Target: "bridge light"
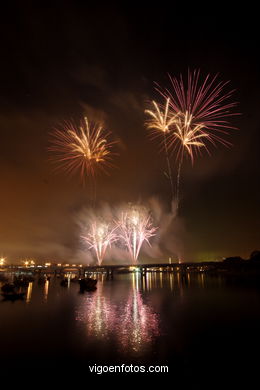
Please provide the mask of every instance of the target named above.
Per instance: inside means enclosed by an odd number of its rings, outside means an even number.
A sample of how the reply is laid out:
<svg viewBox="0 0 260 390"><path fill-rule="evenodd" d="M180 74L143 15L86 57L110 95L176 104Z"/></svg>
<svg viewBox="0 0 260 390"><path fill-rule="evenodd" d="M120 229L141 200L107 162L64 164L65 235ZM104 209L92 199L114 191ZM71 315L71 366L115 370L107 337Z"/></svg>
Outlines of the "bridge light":
<svg viewBox="0 0 260 390"><path fill-rule="evenodd" d="M129 269L129 271L135 272L139 272L139 267L134 266L130 266Z"/></svg>

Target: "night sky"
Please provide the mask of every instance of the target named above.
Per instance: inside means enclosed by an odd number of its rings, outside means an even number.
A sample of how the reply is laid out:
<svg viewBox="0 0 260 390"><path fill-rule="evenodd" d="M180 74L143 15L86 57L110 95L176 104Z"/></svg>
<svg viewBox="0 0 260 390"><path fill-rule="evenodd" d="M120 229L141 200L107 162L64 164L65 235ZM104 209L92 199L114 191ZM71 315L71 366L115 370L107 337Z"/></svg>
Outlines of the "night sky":
<svg viewBox="0 0 260 390"><path fill-rule="evenodd" d="M187 73L187 69L201 69L202 75L219 73L220 80L230 80L230 89L236 89L233 100L240 102L237 109L242 115L231 120L238 130L232 130L229 138L233 145L232 149L220 148L211 150L211 157L204 153L192 167L189 160L185 161L181 187L181 207L176 232L184 260L213 260L232 255L240 255L247 258L253 250L259 248L260 214L259 210L260 180L259 133L259 44L253 23L245 28L237 18L190 15L186 17L182 9L163 9L161 14L156 7L149 10L108 5L95 8L68 2L41 7L35 2L17 2L13 8L3 12L1 18L0 159L1 196L0 253L13 261L29 256L35 256L39 259L78 260L84 261L79 235L77 217L83 208L88 206L90 200L89 187L82 187L78 176L70 178L63 173L54 174L48 151L51 130L64 120L77 120L86 114L95 120L102 119L118 141L118 155L115 160L116 169L110 172L110 176L100 176L97 180L97 201L115 205L121 202L146 202L151 198L155 199L165 213L169 212L169 184L163 174L165 168L163 155L158 153L158 141L151 142L144 126L146 101L159 98L154 88L154 80L164 86L168 86L167 72L175 76Z"/></svg>

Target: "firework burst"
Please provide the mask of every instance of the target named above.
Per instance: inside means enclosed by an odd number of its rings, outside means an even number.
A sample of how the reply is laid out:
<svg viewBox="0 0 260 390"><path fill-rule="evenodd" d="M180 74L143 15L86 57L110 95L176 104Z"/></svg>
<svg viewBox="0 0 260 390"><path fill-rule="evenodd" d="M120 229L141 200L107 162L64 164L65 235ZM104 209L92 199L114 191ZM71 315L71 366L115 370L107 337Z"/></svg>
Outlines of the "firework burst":
<svg viewBox="0 0 260 390"><path fill-rule="evenodd" d="M158 135L161 133L165 134L170 132L171 127L175 122L175 120L176 114L174 114L169 111L169 106L170 100L168 97L166 100L164 111L161 111L158 104L154 101L152 101L152 104L154 108L153 110L145 110L145 113L149 115L151 117L146 121L146 125L147 129L151 129L154 130L154 135Z"/></svg>
<svg viewBox="0 0 260 390"><path fill-rule="evenodd" d="M155 129L159 129L159 123L163 127L164 124L168 134L167 139L165 137L165 147L168 164L170 166L168 153L168 149L175 154L178 167L176 193L177 208L178 208L179 198L180 174L184 156L187 155L193 164L196 156L204 149L210 154L209 147L209 143L216 147L218 143L228 147L232 145L226 138L230 130L235 128L229 123L228 118L239 114L232 111L238 102L229 102L234 90L225 93L225 87L229 82L217 81L218 75L212 76L208 75L200 82L200 70L194 70L193 72L189 71L186 83L185 83L181 74L180 79L170 76L172 89L162 89L159 85L157 89L167 102L164 116L160 112L156 104L156 112L152 115L153 121L157 120L157 126L152 122L149 124Z"/></svg>
<svg viewBox="0 0 260 390"><path fill-rule="evenodd" d="M180 145L178 151L177 155L177 159L182 158L185 151L187 152L191 159L192 163L194 162L194 152L199 150L199 148L204 147L208 152L208 149L205 143L206 139L210 138L210 135L204 131L204 124L202 123L192 124L192 115L189 115L187 111L185 114L179 113L175 121L175 130L173 133L170 145L178 141Z"/></svg>
<svg viewBox="0 0 260 390"><path fill-rule="evenodd" d="M169 100L169 106L171 111L174 116L174 123L170 134L169 147L171 149L177 148L177 160L182 159L186 151L193 164L195 155L203 148L209 153L208 144L210 143L215 146L219 143L225 146L229 146L233 145L224 137L228 136L230 129L236 129L229 122L227 118L238 114L231 111L238 104L235 102L228 102L234 91L225 92L225 88L228 82L217 81L218 74L212 77L208 74L200 83L200 70L194 70L193 72L188 71L187 83L184 83L182 74L179 79L169 76L171 81L172 89L158 89L163 96Z"/></svg>
<svg viewBox="0 0 260 390"><path fill-rule="evenodd" d="M135 206L131 206L128 210L122 212L120 218L118 222L118 237L122 240L130 254L132 260L136 265L138 258L143 242L147 242L150 246L149 239L155 235L156 228L152 224L151 218L149 214L145 208Z"/></svg>
<svg viewBox="0 0 260 390"><path fill-rule="evenodd" d="M104 222L101 222L96 220L91 223L89 230L86 236L82 236L82 237L88 245L89 249L91 250L93 249L96 255L98 261L98 265L101 265L102 263L108 247L110 247L112 243L117 240L116 227Z"/></svg>
<svg viewBox="0 0 260 390"><path fill-rule="evenodd" d="M64 169L66 173L71 174L79 172L83 183L85 183L86 177L94 178L98 170L100 170L107 173L107 168L113 168L113 164L111 163L112 157L115 153L113 153L113 146L116 142L114 141L110 141L110 133L104 130L102 126L90 123L86 117L81 122L79 127L71 123L65 123L62 130L56 129L52 134L52 144L49 149L53 154L53 159L58 164L58 168Z"/></svg>

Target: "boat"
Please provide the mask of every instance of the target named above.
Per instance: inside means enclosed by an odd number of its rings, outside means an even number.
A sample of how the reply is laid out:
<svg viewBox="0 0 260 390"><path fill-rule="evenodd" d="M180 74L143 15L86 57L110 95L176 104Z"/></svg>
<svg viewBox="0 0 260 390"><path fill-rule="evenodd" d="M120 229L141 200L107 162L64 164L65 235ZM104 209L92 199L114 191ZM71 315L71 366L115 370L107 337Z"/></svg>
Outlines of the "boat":
<svg viewBox="0 0 260 390"><path fill-rule="evenodd" d="M8 280L8 278L4 275L0 273L0 282L2 282L6 283Z"/></svg>
<svg viewBox="0 0 260 390"><path fill-rule="evenodd" d="M34 282L35 281L35 277L33 276L27 276L26 278L28 282Z"/></svg>
<svg viewBox="0 0 260 390"><path fill-rule="evenodd" d="M5 283L1 288L1 290L4 294L13 293L15 288L15 285L12 283Z"/></svg>
<svg viewBox="0 0 260 390"><path fill-rule="evenodd" d="M86 291L95 291L96 289L97 280L92 278L87 277L79 280L80 289L80 293L84 293Z"/></svg>
<svg viewBox="0 0 260 390"><path fill-rule="evenodd" d="M14 292L11 292L7 293L2 293L1 295L3 296L4 300L12 300L10 301L20 300L24 299L25 293L18 293Z"/></svg>
<svg viewBox="0 0 260 390"><path fill-rule="evenodd" d="M15 287L28 287L29 285L29 281L25 279L19 278L15 278L14 283Z"/></svg>
<svg viewBox="0 0 260 390"><path fill-rule="evenodd" d="M38 284L41 285L45 284L46 280L46 277L44 276L39 276L38 279Z"/></svg>
<svg viewBox="0 0 260 390"><path fill-rule="evenodd" d="M63 287L67 287L68 285L68 279L66 278L64 279L60 282L61 287L62 286Z"/></svg>

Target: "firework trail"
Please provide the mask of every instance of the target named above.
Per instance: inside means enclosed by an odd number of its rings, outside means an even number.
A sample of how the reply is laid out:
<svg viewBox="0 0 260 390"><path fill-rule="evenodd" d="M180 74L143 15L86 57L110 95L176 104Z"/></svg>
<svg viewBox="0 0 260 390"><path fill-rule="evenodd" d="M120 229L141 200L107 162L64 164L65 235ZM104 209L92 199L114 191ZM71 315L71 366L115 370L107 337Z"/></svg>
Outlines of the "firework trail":
<svg viewBox="0 0 260 390"><path fill-rule="evenodd" d="M167 165L168 172L167 175L170 182L172 200L174 196L173 180L172 177L172 171L169 156L168 145L168 141L167 136L171 129L171 127L175 122L177 115L169 112L169 103L171 99L167 98L165 103L165 107L164 112L161 111L158 105L154 100L152 103L155 110L144 110L150 117L146 122L147 129L153 130L154 137L163 134L163 142Z"/></svg>
<svg viewBox="0 0 260 390"><path fill-rule="evenodd" d="M138 206L132 206L127 210L122 212L120 218L118 222L118 237L122 240L129 252L133 263L137 263L138 258L142 244L146 241L150 246L149 239L155 235L156 228L152 226L151 218L149 214L145 208Z"/></svg>
<svg viewBox="0 0 260 390"><path fill-rule="evenodd" d="M228 101L232 97L234 90L225 93L225 87L229 82L217 81L218 74L212 77L209 73L204 80L200 81L200 70L194 70L193 72L188 71L187 81L185 83L181 74L179 79L170 76L171 89L163 89L158 86L157 90L169 101L170 112L174 119L170 127L170 131L168 139L168 147L175 152L178 166L176 196L177 204L179 204L179 193L181 169L185 154L187 154L193 165L195 157L200 153L202 148L210 154L208 147L209 143L215 146L219 143L227 147L233 145L224 137L229 134L229 130L236 128L231 126L227 119L235 115L240 115L231 111L238 103Z"/></svg>
<svg viewBox="0 0 260 390"><path fill-rule="evenodd" d="M110 133L104 130L102 126L90 123L86 117L81 122L79 126L74 125L76 124L66 122L62 129L56 129L52 134L52 144L49 148L49 151L53 152L53 157L59 168L63 169L66 173L71 174L80 173L81 179L84 185L87 178L94 180L98 169L106 173L107 173L107 168L113 168L113 164L111 163L112 157L116 153L113 153L113 145L117 142L113 141L110 141Z"/></svg>
<svg viewBox="0 0 260 390"><path fill-rule="evenodd" d="M82 236L82 237L88 245L90 250L93 249L96 255L98 262L99 267L102 263L108 247L111 247L111 244L117 240L116 227L104 222L97 221L91 222L90 228L86 236Z"/></svg>
<svg viewBox="0 0 260 390"><path fill-rule="evenodd" d="M170 145L178 142L177 158L178 164L177 176L176 193L176 204L178 210L179 202L179 195L180 181L181 169L185 152L189 154L192 164L194 163L194 154L199 151L199 148L203 147L209 152L205 140L210 138L209 134L204 131L204 124L200 123L192 125L192 115L190 115L186 112L185 114L179 113L176 119L175 124L175 128Z"/></svg>

